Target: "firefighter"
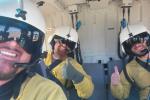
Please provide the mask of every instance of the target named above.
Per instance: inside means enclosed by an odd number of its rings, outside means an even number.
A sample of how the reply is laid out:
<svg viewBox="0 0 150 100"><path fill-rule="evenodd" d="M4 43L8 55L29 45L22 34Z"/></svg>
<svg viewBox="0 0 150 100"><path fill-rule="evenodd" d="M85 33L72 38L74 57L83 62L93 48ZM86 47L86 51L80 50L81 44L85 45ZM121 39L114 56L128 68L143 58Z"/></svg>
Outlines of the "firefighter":
<svg viewBox="0 0 150 100"><path fill-rule="evenodd" d="M67 56L74 51L77 46L78 40L78 35L75 29L72 28L68 26L62 26L57 28L56 28L54 33L49 37L48 42L50 46L51 50L48 53L48 55L46 59L45 58L45 63L48 67L48 71L51 75L50 78L52 77L56 79L53 81L58 81L64 86L67 88L68 87L68 83L71 81L77 92L78 97L86 99L90 97L92 95L94 87L93 84L91 77L86 73L82 67L76 60L71 57Z"/></svg>
<svg viewBox="0 0 150 100"><path fill-rule="evenodd" d="M44 38L45 23L43 18L36 5L29 0L4 0L0 1L0 99L3 100L67 100L67 99L62 90L57 84L49 80L44 78L37 74L30 71L30 68L35 66L38 60L41 55L42 46Z"/></svg>
<svg viewBox="0 0 150 100"><path fill-rule="evenodd" d="M111 79L111 89L113 96L119 99L120 100L125 99L129 96L130 90L133 85L137 88L139 92L140 100L150 100L150 78L149 80L150 74L150 67L149 63L150 59L150 33L149 31L144 25L140 24L135 24L133 25L129 25L124 29L122 31L120 35L120 40L122 45L122 49L127 55L131 55L134 56L134 59L127 64L120 74L119 73L117 66L113 67L115 68L115 70L112 74Z"/></svg>

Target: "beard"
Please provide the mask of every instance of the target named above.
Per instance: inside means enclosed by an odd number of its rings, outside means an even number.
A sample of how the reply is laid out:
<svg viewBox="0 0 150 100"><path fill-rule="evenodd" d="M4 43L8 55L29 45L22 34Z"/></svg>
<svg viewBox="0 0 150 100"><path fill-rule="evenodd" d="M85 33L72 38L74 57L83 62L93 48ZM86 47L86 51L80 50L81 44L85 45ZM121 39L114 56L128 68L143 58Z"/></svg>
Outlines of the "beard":
<svg viewBox="0 0 150 100"><path fill-rule="evenodd" d="M60 57L62 58L66 56L67 56L67 51L65 50L58 50L57 52Z"/></svg>
<svg viewBox="0 0 150 100"><path fill-rule="evenodd" d="M66 57L68 53L67 48L65 48L61 45L60 45L57 50L57 54L61 57L59 58L63 58Z"/></svg>
<svg viewBox="0 0 150 100"><path fill-rule="evenodd" d="M11 79L15 77L16 73L15 71L8 73L4 73L0 72L0 80L7 80Z"/></svg>
<svg viewBox="0 0 150 100"><path fill-rule="evenodd" d="M0 80L7 80L11 79L16 75L17 69L18 68L13 67L13 65L14 63L10 61L6 60L0 59Z"/></svg>

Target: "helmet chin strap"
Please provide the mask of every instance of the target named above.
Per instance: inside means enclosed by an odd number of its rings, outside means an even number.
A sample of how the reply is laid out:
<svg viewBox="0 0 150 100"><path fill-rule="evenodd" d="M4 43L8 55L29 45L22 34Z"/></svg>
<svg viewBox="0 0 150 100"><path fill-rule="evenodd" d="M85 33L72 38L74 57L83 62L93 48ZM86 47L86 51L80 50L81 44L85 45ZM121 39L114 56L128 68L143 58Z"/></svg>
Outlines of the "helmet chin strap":
<svg viewBox="0 0 150 100"><path fill-rule="evenodd" d="M32 63L15 63L14 62L13 67L17 68L21 67L24 68L28 68L33 66L40 60L38 59L39 60Z"/></svg>
<svg viewBox="0 0 150 100"><path fill-rule="evenodd" d="M145 49L141 51L140 54L134 53L133 54L138 57L140 57L145 56L148 52L149 54L149 49Z"/></svg>
<svg viewBox="0 0 150 100"><path fill-rule="evenodd" d="M149 62L149 55L148 53L147 60L147 65ZM149 54L150 50L149 45L147 48Z"/></svg>
<svg viewBox="0 0 150 100"><path fill-rule="evenodd" d="M36 59L33 63L16 63L16 61L13 65L13 67L17 68L21 67L24 68L28 68L32 67L39 62L42 58L46 58L47 54L47 52L43 52L45 53L42 53L40 57Z"/></svg>

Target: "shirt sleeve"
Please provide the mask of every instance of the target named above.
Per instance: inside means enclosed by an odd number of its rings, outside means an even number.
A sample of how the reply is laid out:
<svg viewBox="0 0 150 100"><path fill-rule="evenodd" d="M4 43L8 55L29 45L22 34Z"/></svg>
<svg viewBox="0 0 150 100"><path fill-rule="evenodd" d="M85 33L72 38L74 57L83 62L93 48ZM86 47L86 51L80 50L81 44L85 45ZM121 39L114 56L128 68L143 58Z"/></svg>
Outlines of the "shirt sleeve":
<svg viewBox="0 0 150 100"><path fill-rule="evenodd" d="M82 81L80 83L74 84L75 88L77 91L78 96L82 97L80 98L85 98L86 99L90 97L93 93L94 87L91 77L85 72L83 68L79 63L74 60L73 59L72 63L75 68L81 73L85 76L84 77Z"/></svg>
<svg viewBox="0 0 150 100"><path fill-rule="evenodd" d="M119 85L111 85L111 91L113 96L118 99L121 100L128 98L130 91L131 85L125 77L123 70L120 75L120 81L121 81Z"/></svg>

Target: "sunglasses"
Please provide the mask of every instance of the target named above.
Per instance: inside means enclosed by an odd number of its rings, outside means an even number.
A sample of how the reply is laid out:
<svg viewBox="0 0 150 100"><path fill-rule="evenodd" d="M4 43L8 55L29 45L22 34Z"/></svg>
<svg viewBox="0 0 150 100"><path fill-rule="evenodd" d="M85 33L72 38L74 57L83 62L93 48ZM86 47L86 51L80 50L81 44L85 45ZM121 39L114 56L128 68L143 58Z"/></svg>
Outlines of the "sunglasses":
<svg viewBox="0 0 150 100"><path fill-rule="evenodd" d="M36 50L41 49L44 38L44 33L39 30L36 28L24 22L23 22L13 19L1 16L0 17L0 43L3 42L11 41L15 40L24 50L30 54L33 54Z"/></svg>
<svg viewBox="0 0 150 100"><path fill-rule="evenodd" d="M143 33L137 35L133 37L132 37L126 41L125 40L126 43L131 45L132 46L135 44L139 43L143 43L145 41L149 41L150 43L149 38L150 40L150 36L147 32L143 32Z"/></svg>
<svg viewBox="0 0 150 100"><path fill-rule="evenodd" d="M54 39L55 43L58 42L62 44L66 44L66 45L70 50L74 50L76 43L70 40L63 38L59 36L55 35L53 39Z"/></svg>

